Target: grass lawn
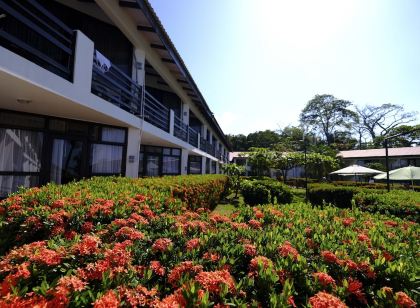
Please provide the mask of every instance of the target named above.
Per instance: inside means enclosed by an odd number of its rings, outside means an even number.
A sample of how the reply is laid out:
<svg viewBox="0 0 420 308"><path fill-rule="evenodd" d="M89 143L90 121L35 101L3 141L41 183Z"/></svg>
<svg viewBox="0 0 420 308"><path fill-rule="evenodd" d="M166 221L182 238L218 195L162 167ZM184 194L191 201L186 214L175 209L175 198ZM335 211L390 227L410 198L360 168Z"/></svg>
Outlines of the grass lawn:
<svg viewBox="0 0 420 308"><path fill-rule="evenodd" d="M233 195L235 194L231 194L223 200L223 203L219 203L212 212L215 213L222 215L226 215L227 216L234 212L236 209L244 205L244 201L242 196L240 194L239 197L236 202Z"/></svg>

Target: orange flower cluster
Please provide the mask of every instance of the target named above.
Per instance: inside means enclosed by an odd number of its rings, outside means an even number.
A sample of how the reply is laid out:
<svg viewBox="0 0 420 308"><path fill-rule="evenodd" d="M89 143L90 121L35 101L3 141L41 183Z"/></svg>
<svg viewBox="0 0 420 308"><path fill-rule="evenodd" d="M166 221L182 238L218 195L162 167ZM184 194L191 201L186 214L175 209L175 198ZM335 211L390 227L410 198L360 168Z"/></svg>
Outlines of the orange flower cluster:
<svg viewBox="0 0 420 308"><path fill-rule="evenodd" d="M164 252L169 249L169 248L172 244L172 242L170 239L166 238L159 238L154 242L152 246L152 250L155 252Z"/></svg>
<svg viewBox="0 0 420 308"><path fill-rule="evenodd" d="M219 294L223 285L227 286L230 292L235 292L235 284L233 278L230 273L226 270L220 270L222 271L205 272L201 272L195 276L195 280L206 290L210 293Z"/></svg>
<svg viewBox="0 0 420 308"><path fill-rule="evenodd" d="M309 300L309 302L312 308L347 308L347 305L344 303L338 298L328 293L324 292L318 292L316 295L312 296Z"/></svg>
<svg viewBox="0 0 420 308"><path fill-rule="evenodd" d="M335 285L335 281L331 276L326 273L322 272L317 272L313 274L313 276L323 287L327 287L329 285Z"/></svg>
<svg viewBox="0 0 420 308"><path fill-rule="evenodd" d="M277 248L279 253L282 257L286 257L290 256L296 261L299 255L298 251L292 246L290 242L286 241L285 240L284 244Z"/></svg>

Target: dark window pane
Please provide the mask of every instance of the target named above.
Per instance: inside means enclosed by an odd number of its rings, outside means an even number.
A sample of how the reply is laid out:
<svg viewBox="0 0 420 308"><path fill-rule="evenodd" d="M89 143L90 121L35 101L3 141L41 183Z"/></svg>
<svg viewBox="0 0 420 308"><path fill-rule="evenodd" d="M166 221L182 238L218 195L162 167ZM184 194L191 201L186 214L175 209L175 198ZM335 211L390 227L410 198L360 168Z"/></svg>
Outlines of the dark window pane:
<svg viewBox="0 0 420 308"><path fill-rule="evenodd" d="M106 127L102 127L102 141L109 142L113 142L124 143L125 141L125 130L121 129Z"/></svg>
<svg viewBox="0 0 420 308"><path fill-rule="evenodd" d="M149 155L147 155L146 158L146 175L149 176L159 176L159 160L160 162L159 156Z"/></svg>
<svg viewBox="0 0 420 308"><path fill-rule="evenodd" d="M144 162L144 154L142 153L140 153L139 158L139 174L143 174L144 170L144 166L143 168Z"/></svg>
<svg viewBox="0 0 420 308"><path fill-rule="evenodd" d="M171 149L169 148L164 148L163 150L163 154L166 155L171 155Z"/></svg>
<svg viewBox="0 0 420 308"><path fill-rule="evenodd" d="M7 112L2 111L1 113L0 111L0 123L3 125L15 125L22 126L30 128L44 128L45 126L45 119L41 117L36 117L36 116Z"/></svg>
<svg viewBox="0 0 420 308"><path fill-rule="evenodd" d="M41 167L41 156L43 140L43 133L16 129L10 129L0 128L0 171L32 172L39 172Z"/></svg>
<svg viewBox="0 0 420 308"><path fill-rule="evenodd" d="M92 144L91 163L91 168L93 174L98 173L108 173L117 174L121 173L122 159L123 147L121 146L100 144Z"/></svg>
<svg viewBox="0 0 420 308"><path fill-rule="evenodd" d="M5 175L0 175L0 197L5 197L9 194L15 192L20 186L29 187L38 186L39 184L39 177L37 176L23 176L9 175L3 176Z"/></svg>
<svg viewBox="0 0 420 308"><path fill-rule="evenodd" d="M181 150L179 149L172 149L172 155L177 156L181 156Z"/></svg>
<svg viewBox="0 0 420 308"><path fill-rule="evenodd" d="M157 153L161 154L162 152L162 148L160 147L150 146L146 146L145 148L145 152L152 153Z"/></svg>
<svg viewBox="0 0 420 308"><path fill-rule="evenodd" d="M180 174L180 159L179 157L167 156L163 156L162 173L165 174Z"/></svg>
<svg viewBox="0 0 420 308"><path fill-rule="evenodd" d="M66 131L67 126L66 125L66 121L62 120L55 119L51 119L49 122L49 129L55 131L65 133Z"/></svg>

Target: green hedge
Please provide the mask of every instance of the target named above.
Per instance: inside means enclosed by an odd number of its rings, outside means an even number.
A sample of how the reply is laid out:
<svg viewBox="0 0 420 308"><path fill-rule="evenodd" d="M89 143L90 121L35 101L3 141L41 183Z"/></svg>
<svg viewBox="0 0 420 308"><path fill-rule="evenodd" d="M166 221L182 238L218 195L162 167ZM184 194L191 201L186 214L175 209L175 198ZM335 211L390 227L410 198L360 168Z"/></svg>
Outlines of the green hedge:
<svg viewBox="0 0 420 308"><path fill-rule="evenodd" d="M267 178L262 180L255 180L251 181L247 180L244 181L241 187L241 192L244 198L245 203L252 205L274 203L282 204L291 203L293 198L291 191L287 186L275 180Z"/></svg>
<svg viewBox="0 0 420 308"><path fill-rule="evenodd" d="M351 208L353 196L356 191L357 193L357 188L353 187L340 186L336 186L331 184L310 184L308 191L308 198L310 202L314 205L323 205L324 203L331 204L337 207L342 208Z"/></svg>
<svg viewBox="0 0 420 308"><path fill-rule="evenodd" d="M420 222L420 194L411 191L397 190L388 193L385 191L379 191L363 190L354 195L354 200L356 205L363 210L374 213L378 212L382 214L391 214L400 217Z"/></svg>
<svg viewBox="0 0 420 308"><path fill-rule="evenodd" d="M304 178L288 178L284 183L289 186L291 186L299 188L305 188L306 179ZM310 178L308 178L307 181L308 184L316 183L320 181L319 180Z"/></svg>

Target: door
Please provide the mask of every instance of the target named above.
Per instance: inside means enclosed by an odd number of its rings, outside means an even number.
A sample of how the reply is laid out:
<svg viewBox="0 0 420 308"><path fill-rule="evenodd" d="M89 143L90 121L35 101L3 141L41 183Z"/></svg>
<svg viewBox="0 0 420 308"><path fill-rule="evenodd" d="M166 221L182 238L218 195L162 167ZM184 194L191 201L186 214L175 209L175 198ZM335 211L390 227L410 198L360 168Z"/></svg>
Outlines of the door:
<svg viewBox="0 0 420 308"><path fill-rule="evenodd" d="M145 155L146 161L146 170L145 175L148 176L158 176L161 174L160 169L160 164L161 166L160 160L161 162L161 156L159 155L147 154L149 155Z"/></svg>
<svg viewBox="0 0 420 308"><path fill-rule="evenodd" d="M71 139L57 138L52 139L52 151L50 175L50 181L59 184L65 184L74 180L79 180L87 176L86 163L86 152L87 148L86 143L83 139L69 138Z"/></svg>

